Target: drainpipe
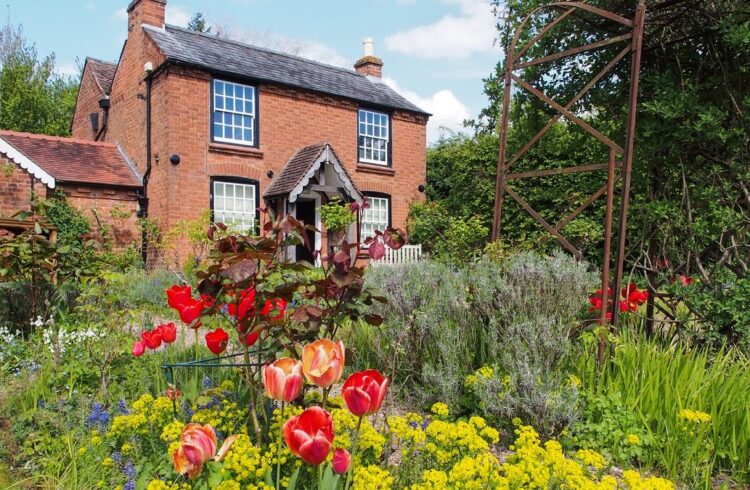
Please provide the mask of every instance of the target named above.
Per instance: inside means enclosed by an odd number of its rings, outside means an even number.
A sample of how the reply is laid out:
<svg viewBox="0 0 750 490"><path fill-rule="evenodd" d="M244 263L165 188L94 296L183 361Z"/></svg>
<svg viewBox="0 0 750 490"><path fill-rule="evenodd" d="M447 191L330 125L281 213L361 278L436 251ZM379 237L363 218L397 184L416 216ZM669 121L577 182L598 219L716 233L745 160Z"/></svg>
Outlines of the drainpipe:
<svg viewBox="0 0 750 490"><path fill-rule="evenodd" d="M151 129L151 96L153 76L153 66L151 62L147 62L144 66L147 75L145 79L146 87L146 95L145 97L146 107L146 168L143 177L142 193L139 200L140 208L140 217L144 219L148 217L148 207L149 203L148 194L148 184L152 168L151 157L152 152ZM148 234L145 225L142 229L142 247L141 251L144 268L147 264L148 252Z"/></svg>

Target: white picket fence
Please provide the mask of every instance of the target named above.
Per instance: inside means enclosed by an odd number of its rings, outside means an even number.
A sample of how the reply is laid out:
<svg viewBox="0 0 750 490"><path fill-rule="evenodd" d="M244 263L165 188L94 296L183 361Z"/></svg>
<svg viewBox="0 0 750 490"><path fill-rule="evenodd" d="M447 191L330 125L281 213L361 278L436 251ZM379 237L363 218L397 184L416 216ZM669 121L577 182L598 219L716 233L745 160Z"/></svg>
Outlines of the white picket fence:
<svg viewBox="0 0 750 490"><path fill-rule="evenodd" d="M422 244L416 245L406 245L397 250L394 250L386 246L385 249L385 254L383 258L376 261L374 260L369 263L373 266L393 265L420 261L423 259L422 252Z"/></svg>

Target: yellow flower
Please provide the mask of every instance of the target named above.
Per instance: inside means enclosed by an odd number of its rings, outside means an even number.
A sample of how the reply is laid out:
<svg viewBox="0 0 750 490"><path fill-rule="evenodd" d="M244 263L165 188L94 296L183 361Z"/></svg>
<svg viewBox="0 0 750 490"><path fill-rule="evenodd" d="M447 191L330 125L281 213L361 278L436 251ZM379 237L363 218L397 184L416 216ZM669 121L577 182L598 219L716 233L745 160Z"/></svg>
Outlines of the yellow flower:
<svg viewBox="0 0 750 490"><path fill-rule="evenodd" d="M632 445L639 445L641 441L639 436L635 434L628 434L626 438L628 443Z"/></svg>
<svg viewBox="0 0 750 490"><path fill-rule="evenodd" d="M440 402L437 402L432 405L431 410L432 413L441 418L447 418L449 414L449 410L448 406L444 403Z"/></svg>
<svg viewBox="0 0 750 490"><path fill-rule="evenodd" d="M712 419L710 415L705 412L687 409L681 409L679 413L679 418L688 422L698 424L706 424L710 423Z"/></svg>

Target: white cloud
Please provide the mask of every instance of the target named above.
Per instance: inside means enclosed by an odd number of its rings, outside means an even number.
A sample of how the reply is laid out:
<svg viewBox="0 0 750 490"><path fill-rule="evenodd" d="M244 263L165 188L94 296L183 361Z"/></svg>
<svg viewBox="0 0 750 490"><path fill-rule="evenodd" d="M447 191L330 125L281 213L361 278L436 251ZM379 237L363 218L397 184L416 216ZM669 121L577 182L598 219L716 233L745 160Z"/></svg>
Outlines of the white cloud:
<svg viewBox="0 0 750 490"><path fill-rule="evenodd" d="M496 33L495 25L496 21L492 8L486 0L444 0L445 3L457 4L460 9L460 15L447 14L436 22L396 33L386 38L385 45L389 50L424 59L468 59L473 53L490 52L495 49L494 44Z"/></svg>
<svg viewBox="0 0 750 490"><path fill-rule="evenodd" d="M59 74L66 77L71 76L76 76L80 75L80 69L77 63L73 62L57 64L54 70Z"/></svg>
<svg viewBox="0 0 750 490"><path fill-rule="evenodd" d="M166 8L166 15L165 13L166 23L169 24L174 25L182 27L186 27L188 23L191 19L192 15L182 8L177 6L173 6L168 4Z"/></svg>
<svg viewBox="0 0 750 490"><path fill-rule="evenodd" d="M463 121L469 117L469 110L451 91L446 89L438 91L426 98L410 90L400 86L396 80L385 76L382 81L408 100L424 110L432 114L427 126L427 142L431 143L437 141L445 130L456 131L463 129Z"/></svg>

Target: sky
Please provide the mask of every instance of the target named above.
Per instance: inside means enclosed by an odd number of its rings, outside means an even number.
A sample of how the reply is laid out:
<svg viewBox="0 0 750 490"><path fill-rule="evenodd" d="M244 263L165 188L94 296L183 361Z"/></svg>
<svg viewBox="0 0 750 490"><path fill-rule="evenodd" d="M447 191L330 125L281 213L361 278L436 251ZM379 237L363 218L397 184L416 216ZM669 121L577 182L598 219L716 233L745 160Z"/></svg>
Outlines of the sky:
<svg viewBox="0 0 750 490"><path fill-rule="evenodd" d="M383 80L408 99L433 115L428 125L428 143L435 142L444 131L461 131L463 119L474 117L486 104L482 79L490 74L502 53L496 42L495 18L488 0L167 0L167 23L185 26L195 12L202 12L210 25L239 40L289 52L330 64L350 68L362 54L362 38L371 37L375 40L375 55L383 59ZM35 43L41 56L55 52L59 72L76 75L86 56L116 62L127 34L127 6L130 0L5 0L6 14L12 24L22 24L26 38Z"/></svg>

